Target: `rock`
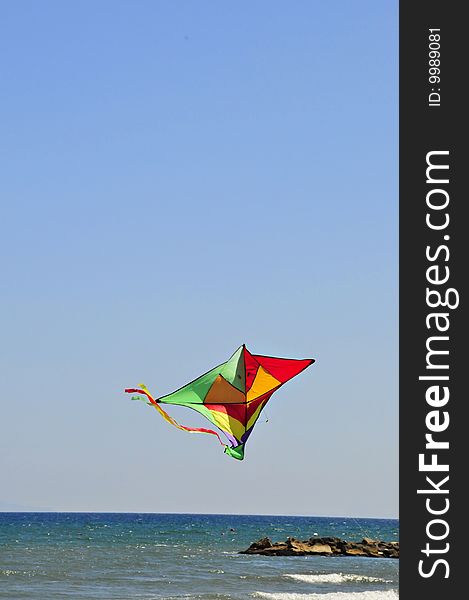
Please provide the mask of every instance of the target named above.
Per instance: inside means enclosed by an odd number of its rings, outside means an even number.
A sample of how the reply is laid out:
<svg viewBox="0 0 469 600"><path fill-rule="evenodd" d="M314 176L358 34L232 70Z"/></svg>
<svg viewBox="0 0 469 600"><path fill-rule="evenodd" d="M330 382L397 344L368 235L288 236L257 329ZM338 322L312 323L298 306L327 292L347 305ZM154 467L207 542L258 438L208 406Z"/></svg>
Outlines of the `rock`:
<svg viewBox="0 0 469 600"><path fill-rule="evenodd" d="M346 555L351 556L368 556L367 552L364 551L363 548L348 548L345 552Z"/></svg>
<svg viewBox="0 0 469 600"><path fill-rule="evenodd" d="M368 538L364 537L366 538L363 538L362 543L364 545L375 545L379 543L377 542L379 541Z"/></svg>
<svg viewBox="0 0 469 600"><path fill-rule="evenodd" d="M247 553L256 553L256 551L258 551L263 550L272 546L272 542L271 542L270 538L266 537L261 539L256 542L252 543L250 547L244 552Z"/></svg>
<svg viewBox="0 0 469 600"><path fill-rule="evenodd" d="M326 543L335 545L339 544L343 542L344 541L339 538L335 537L324 537L319 539L323 540L322 541L322 543Z"/></svg>
<svg viewBox="0 0 469 600"><path fill-rule="evenodd" d="M296 553L284 543L279 543L272 546L256 552L248 552L267 556L284 556L293 555Z"/></svg>
<svg viewBox="0 0 469 600"><path fill-rule="evenodd" d="M375 557L379 557L383 556L383 552L382 552L375 547L367 546L369 547L365 547L365 552L369 555L367 556Z"/></svg>
<svg viewBox="0 0 469 600"><path fill-rule="evenodd" d="M391 542L387 543L381 542L377 545L379 550L386 558L399 558L399 542Z"/></svg>
<svg viewBox="0 0 469 600"><path fill-rule="evenodd" d="M325 555L332 554L333 552L331 546L328 544L313 544L315 545L311 545L307 546L307 553L310 554L318 554Z"/></svg>
<svg viewBox="0 0 469 600"><path fill-rule="evenodd" d="M290 537L284 542L272 542L267 536L251 544L249 548L239 553L246 554L258 554L268 556L283 556L328 555L361 556L380 558L399 558L399 542L387 542L365 538L360 542L348 542L339 538L333 537L313 537L303 541Z"/></svg>

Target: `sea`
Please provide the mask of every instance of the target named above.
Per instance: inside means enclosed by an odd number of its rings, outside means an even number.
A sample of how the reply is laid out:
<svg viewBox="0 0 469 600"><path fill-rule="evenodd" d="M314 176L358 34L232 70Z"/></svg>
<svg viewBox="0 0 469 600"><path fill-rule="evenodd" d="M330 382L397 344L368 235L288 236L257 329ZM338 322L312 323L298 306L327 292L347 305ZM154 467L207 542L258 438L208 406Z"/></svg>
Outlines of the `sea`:
<svg viewBox="0 0 469 600"><path fill-rule="evenodd" d="M324 517L124 513L4 513L0 514L0 599L51 600L55 599L96 600L334 600L393 600L398 598L399 560L353 557L265 557L237 553L266 535L274 541L284 541L289 535L303 540L315 536L335 536L351 541L366 537L391 541L399 540L399 524L397 520Z"/></svg>

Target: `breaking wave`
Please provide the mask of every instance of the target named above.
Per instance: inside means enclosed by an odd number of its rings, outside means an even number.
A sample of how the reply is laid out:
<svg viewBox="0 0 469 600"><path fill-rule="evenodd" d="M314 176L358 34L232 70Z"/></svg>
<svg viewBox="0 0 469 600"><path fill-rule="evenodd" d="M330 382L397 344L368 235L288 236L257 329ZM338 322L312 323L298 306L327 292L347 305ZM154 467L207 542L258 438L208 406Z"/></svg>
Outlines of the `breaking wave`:
<svg viewBox="0 0 469 600"><path fill-rule="evenodd" d="M382 591L343 592L319 593L284 593L254 592L251 596L255 598L267 600L398 600L399 596L397 590L384 590Z"/></svg>
<svg viewBox="0 0 469 600"><path fill-rule="evenodd" d="M286 574L283 576L299 581L309 583L332 583L336 584L345 583L351 583L355 582L360 583L392 583L392 581L376 577L354 574L332 573L326 574Z"/></svg>

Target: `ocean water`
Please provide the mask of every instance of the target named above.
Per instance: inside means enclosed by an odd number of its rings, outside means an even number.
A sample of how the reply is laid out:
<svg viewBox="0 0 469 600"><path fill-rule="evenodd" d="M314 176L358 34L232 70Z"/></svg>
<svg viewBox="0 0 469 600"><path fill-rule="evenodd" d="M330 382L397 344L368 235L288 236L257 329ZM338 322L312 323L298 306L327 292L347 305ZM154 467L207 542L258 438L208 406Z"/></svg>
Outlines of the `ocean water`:
<svg viewBox="0 0 469 600"><path fill-rule="evenodd" d="M209 515L169 514L64 513L0 513L0 598L11 600L95 599L132 600L263 600L395 600L398 596L398 560L351 557L267 557L237 554L261 537L268 536L279 542L289 536L306 539L314 535L343 537L348 540L360 540L365 536L389 541L398 540L398 520L314 517Z"/></svg>

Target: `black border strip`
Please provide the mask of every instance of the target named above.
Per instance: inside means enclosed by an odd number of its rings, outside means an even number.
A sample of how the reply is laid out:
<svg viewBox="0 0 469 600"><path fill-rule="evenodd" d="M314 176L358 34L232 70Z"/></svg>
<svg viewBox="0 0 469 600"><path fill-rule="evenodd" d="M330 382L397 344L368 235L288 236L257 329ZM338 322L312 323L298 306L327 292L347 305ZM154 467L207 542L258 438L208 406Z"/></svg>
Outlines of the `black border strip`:
<svg viewBox="0 0 469 600"><path fill-rule="evenodd" d="M466 421L461 412L468 396L464 378L467 369L465 329L462 318L467 276L467 192L461 188L467 170L465 130L467 119L466 99L462 90L467 78L467 26L463 14L464 2L426 1L400 2L400 188L400 388L400 600L456 598L464 596L465 580L466 549L462 547L467 528L462 510L467 504L464 490L467 466L460 464L468 453L461 440L467 438ZM440 291L443 298L448 287L458 290L461 302L458 308L429 307L427 289ZM432 386L441 391L445 385L451 394L445 406L431 406L426 392ZM450 200L447 209L434 211L428 204L428 193L433 190L442 190L433 197L443 199L447 193ZM447 313L450 325L446 332L438 332L430 313ZM449 170L431 171L435 177L427 177L429 152L448 152L433 157L432 162L449 165ZM443 231L428 227L427 216L441 223L446 211L451 221ZM423 465L431 463L433 454L439 466L448 465L448 470L431 470L419 464L419 456L423 456ZM428 433L436 440L449 443L448 448L428 449ZM445 267L449 268L449 282L432 284L428 277L446 273ZM429 429L437 422L443 422L447 413L450 424L437 433ZM446 354L434 355L429 367L429 343ZM418 379L435 375L449 377L448 381ZM430 341L431 336L448 336ZM436 265L438 270L427 271ZM430 63L437 58L440 63Z"/></svg>

